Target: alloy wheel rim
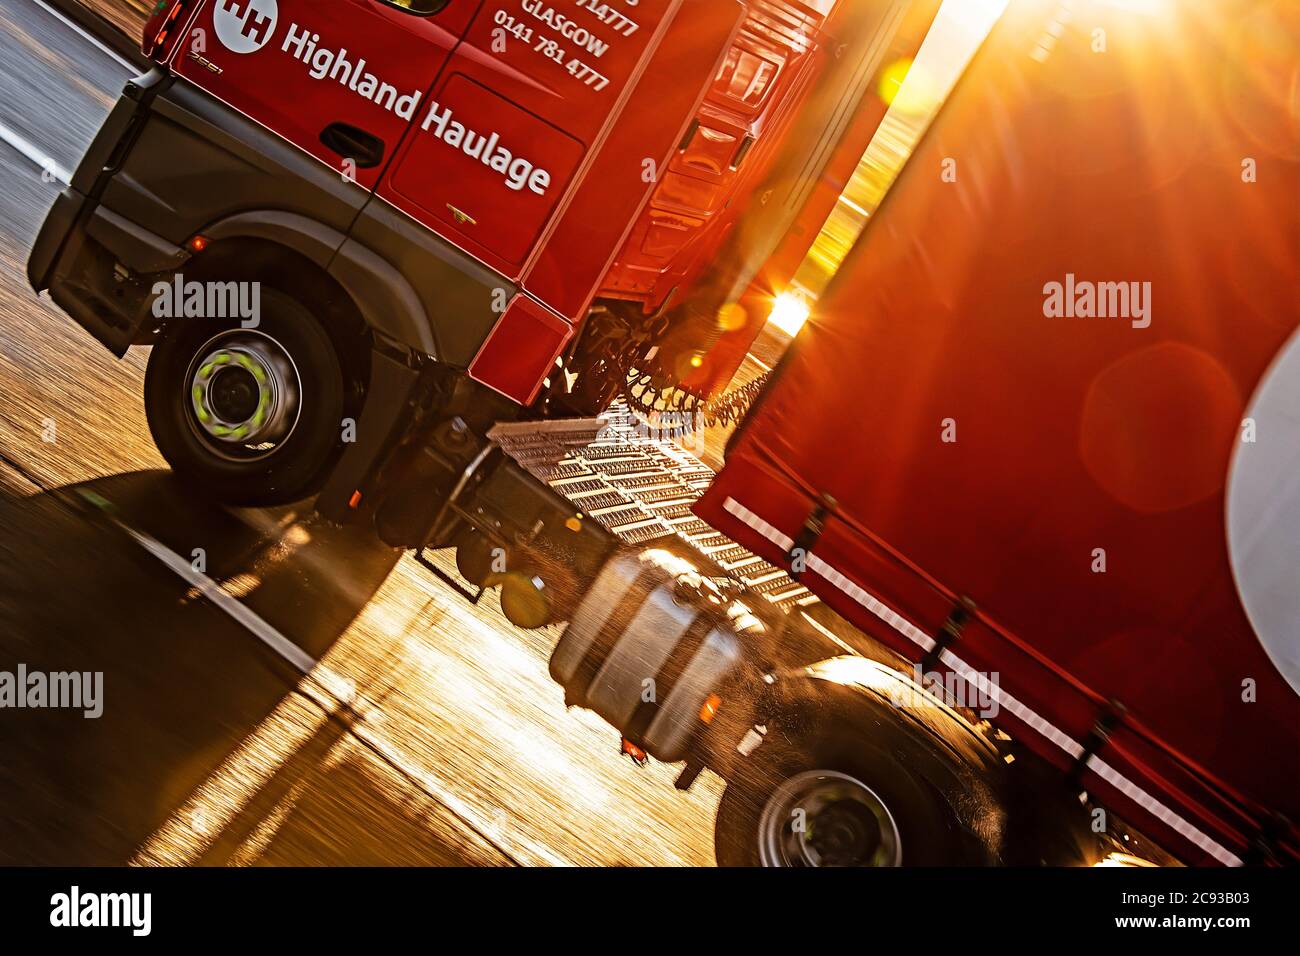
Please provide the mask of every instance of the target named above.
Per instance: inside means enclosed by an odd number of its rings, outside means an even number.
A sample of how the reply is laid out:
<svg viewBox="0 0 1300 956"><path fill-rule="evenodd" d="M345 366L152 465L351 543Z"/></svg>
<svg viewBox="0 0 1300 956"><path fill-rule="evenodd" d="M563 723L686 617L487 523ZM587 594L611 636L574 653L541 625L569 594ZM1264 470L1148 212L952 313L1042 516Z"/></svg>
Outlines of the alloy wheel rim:
<svg viewBox="0 0 1300 956"><path fill-rule="evenodd" d="M773 867L842 866L864 866L887 867L901 865L902 843L897 824L887 805L874 790L858 779L839 771L811 770L794 775L781 783L764 804L758 824L758 847L760 864Z"/></svg>
<svg viewBox="0 0 1300 956"><path fill-rule="evenodd" d="M239 329L219 333L198 350L185 378L190 422L197 436L219 457L237 461L253 461L267 457L283 445L295 431L301 411L301 379L288 351L274 338L261 331Z"/></svg>

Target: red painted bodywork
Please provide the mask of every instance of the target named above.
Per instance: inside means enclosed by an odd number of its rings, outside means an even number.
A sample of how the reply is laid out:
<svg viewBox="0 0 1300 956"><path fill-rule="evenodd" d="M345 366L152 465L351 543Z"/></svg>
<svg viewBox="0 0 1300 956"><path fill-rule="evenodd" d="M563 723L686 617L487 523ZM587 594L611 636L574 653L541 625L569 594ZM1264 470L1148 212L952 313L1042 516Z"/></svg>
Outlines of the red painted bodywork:
<svg viewBox="0 0 1300 956"><path fill-rule="evenodd" d="M550 171L553 182L544 196L504 188L498 175L466 176L473 164L428 134L410 136L377 194L510 278L530 286L528 260L539 253L538 240L543 228L573 200L575 193L595 187L590 175L578 176L580 167L595 158L615 132L622 113L620 106L659 46L660 30L681 14L681 0L651 0L636 7L637 30L630 36L621 36L578 8L577 0L558 0L541 5L589 27L610 45L603 58L585 54L581 57L610 81L603 89L590 85L534 49L548 31L525 11L521 0L486 0L448 65L433 86L429 100L456 106L457 116L474 129L497 131L517 152ZM509 33L501 43L496 12L508 11L515 21L534 31L532 40L522 40ZM456 224L446 215L445 202L452 202L473 217L475 224ZM665 150L669 144L642 143L642 149ZM569 255L578 257L596 251L570 248ZM717 60L717 47L706 53L709 66Z"/></svg>
<svg viewBox="0 0 1300 956"><path fill-rule="evenodd" d="M688 291L754 199L753 191L769 174L784 145L783 136L834 43L822 32L836 0L805 3L795 0L754 0L746 5L745 18L688 129L602 284L599 297L637 301L647 313L657 311L675 290Z"/></svg>
<svg viewBox="0 0 1300 956"><path fill-rule="evenodd" d="M192 6L186 38L171 54L172 69L245 113L478 259L569 322L581 321L655 183L645 170L666 168L745 14L740 0L644 0L625 9L626 19L606 21L600 6L569 0L454 0L434 16L416 16L376 0L280 0L268 43L244 54L230 50L217 38L215 11L248 10L248 0L209 0ZM507 177L426 126L433 106L461 125L546 173L544 188L511 188ZM327 125L344 123L384 141L383 161L369 168L351 168L320 139ZM406 117L353 89L365 71L416 102ZM316 49L337 54L312 72L295 41L306 28ZM537 367L534 386L550 369Z"/></svg>
<svg viewBox="0 0 1300 956"><path fill-rule="evenodd" d="M710 395L725 390L743 365L752 347L766 326L776 297L790 288L797 272L847 188L864 154L886 114L889 105L880 95L878 84L865 95L828 162L811 185L791 225L769 256L755 264L752 280L735 301L740 308L730 313L741 321L721 333L699 366L684 377L683 387L699 395ZM931 27L939 2L910 3L879 61L885 66L914 59ZM861 4L839 3L828 22L827 31L837 32L846 18L863 15Z"/></svg>
<svg viewBox="0 0 1300 956"><path fill-rule="evenodd" d="M315 49L346 53L345 61L354 68L365 60L364 72L370 72L405 96L418 91L424 106L425 92L438 77L475 11L478 0L453 3L438 17L420 18L371 0L333 0L327 4L306 0L277 0L278 17L266 43L254 52L234 53L223 45L212 20L217 6L239 7L242 0L210 0L194 7L196 14L171 60L172 71L200 86L343 174L343 159L321 142L321 134L330 123L346 123L376 136L385 143L387 160L412 123L351 90L335 77L313 78L310 65L282 48L294 25L316 37ZM374 189L386 165L350 170L360 188ZM194 58L197 52L222 71L216 74ZM422 120L424 111L417 107L414 114Z"/></svg>
<svg viewBox="0 0 1300 956"><path fill-rule="evenodd" d="M662 170L682 138L712 76L740 22L745 7L734 0L684 0L676 16L666 25L655 55L647 61L639 82L629 91L618 122L585 171L582 188L575 191L534 256L524 285L531 293L564 315L577 319L585 316L614 258L655 186L646 173L649 166Z"/></svg>
<svg viewBox="0 0 1300 956"><path fill-rule="evenodd" d="M542 384L538 369L554 371L554 362L575 333L573 327L561 317L526 295L518 295L507 307L501 319L471 364L469 370L471 377L526 406L534 400Z"/></svg>
<svg viewBox="0 0 1300 956"><path fill-rule="evenodd" d="M1085 775L1087 789L1192 862L1243 860L1275 812L1300 821L1300 699L1266 657L1235 588L1225 529L1225 486L1249 398L1300 322L1298 293L1300 156L1295 110L1295 7L1271 2L1164 4L1153 15L1136 6L1076 2L1074 20L1056 21L1063 5L1045 0L1014 0L880 210L729 451L727 464L696 510L715 527L780 564L822 495L835 499L802 581L845 616L917 659L921 653L902 620L936 636L959 598L970 597L979 611L949 650L1016 699L996 719L1027 746L1066 768L1112 697L1130 712L1099 753L1114 773ZM1151 326L1113 318L1048 318L1044 286L1069 274L1082 280L1151 282ZM1300 859L1296 829L1282 824L1280 858ZM1258 163L1258 182L1243 182L1244 159ZM1108 52L1092 52L1097 27L1106 31ZM940 179L949 159L956 161L956 182ZM1095 573L1096 549L1105 549L1106 572ZM1255 681L1256 701L1242 700L1246 680Z"/></svg>

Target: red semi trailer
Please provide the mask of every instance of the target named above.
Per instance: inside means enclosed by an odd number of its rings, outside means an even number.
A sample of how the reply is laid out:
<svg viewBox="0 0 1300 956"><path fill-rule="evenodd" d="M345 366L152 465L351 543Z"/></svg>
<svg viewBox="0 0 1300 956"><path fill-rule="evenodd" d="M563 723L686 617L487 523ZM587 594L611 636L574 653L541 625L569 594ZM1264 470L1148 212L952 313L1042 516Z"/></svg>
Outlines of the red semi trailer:
<svg viewBox="0 0 1300 956"><path fill-rule="evenodd" d="M1293 851L1300 801L1300 639L1296 400L1300 339L1300 125L1294 16L1283 40L1280 5L1178 3L1151 17L1101 5L1070 23L1033 16L1057 5L1014 5L978 56L728 452L726 466L696 509L710 523L774 561L805 554L803 582L842 614L914 659L983 684L1003 702L997 724L1190 862L1239 863L1271 831Z"/></svg>
<svg viewBox="0 0 1300 956"><path fill-rule="evenodd" d="M1296 402L1300 339L1300 138L1294 15L1272 4L1176 4L1154 10L1013 2L728 447L725 465L694 510L717 530L785 569L842 615L916 664L918 682L969 705L1079 792L1095 822L1110 808L1185 862L1236 865L1252 860L1296 863L1300 782L1300 633ZM718 827L720 860L782 864L834 860L854 845L871 861L979 860L939 820L1007 847L1025 825L1025 799L1065 828L1069 815L1052 780L999 772L968 753L940 772L926 761L953 751L953 730L932 728L928 745L897 731L909 718L876 707L884 692L875 666L847 659L765 674L772 693L792 682L791 698L761 704L763 739L747 758L762 769L731 773ZM619 645L593 706L621 727L631 722L607 695L636 668L618 667ZM637 611L624 632L653 661L650 621ZM592 596L574 619L582 642L605 611ZM800 834L800 811L811 807L818 819ZM610 571L602 586L619 592L627 584ZM556 678L582 686L562 665Z"/></svg>
<svg viewBox="0 0 1300 956"><path fill-rule="evenodd" d="M613 722L632 756L683 762L682 787L707 768L728 780L716 831L719 862L776 865L1097 862L1107 859L1293 863L1300 859L1300 706L1296 454L1300 148L1295 8L1272 0L1012 0L731 442L718 477L667 443L639 443L654 463L626 454L634 424L597 417L639 380L633 401L735 414L745 402L713 394L730 378L882 129L892 72L918 54L940 4L863 0L241 0L171 0L158 5L143 46L159 67L130 84L50 215L29 261L29 278L114 352L152 343L145 399L155 440L180 477L220 500L265 504L313 495L327 517L369 521L395 547L454 548L461 575L480 590L500 583L505 613L523 627L568 621L551 662L568 700ZM194 282L212 300L230 286L260 289L260 316L168 311ZM828 639L858 653L827 658Z"/></svg>

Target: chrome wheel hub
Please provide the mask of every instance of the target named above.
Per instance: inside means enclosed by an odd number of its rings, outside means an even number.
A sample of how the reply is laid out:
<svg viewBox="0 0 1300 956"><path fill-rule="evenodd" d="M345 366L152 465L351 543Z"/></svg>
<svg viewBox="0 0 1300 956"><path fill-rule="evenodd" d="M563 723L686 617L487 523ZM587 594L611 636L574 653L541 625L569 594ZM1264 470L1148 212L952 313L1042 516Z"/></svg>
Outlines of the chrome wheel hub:
<svg viewBox="0 0 1300 956"><path fill-rule="evenodd" d="M198 432L222 455L244 459L255 458L269 453L289 437L297 423L301 390L299 376L287 352L272 338L261 332L233 330L215 337L200 349L187 377L190 405Z"/></svg>
<svg viewBox="0 0 1300 956"><path fill-rule="evenodd" d="M814 770L801 773L787 779L773 792L762 809L758 826L759 858L762 865L777 867L833 866L897 866L901 864L901 839L896 822L883 800L870 787L849 775L835 771Z"/></svg>

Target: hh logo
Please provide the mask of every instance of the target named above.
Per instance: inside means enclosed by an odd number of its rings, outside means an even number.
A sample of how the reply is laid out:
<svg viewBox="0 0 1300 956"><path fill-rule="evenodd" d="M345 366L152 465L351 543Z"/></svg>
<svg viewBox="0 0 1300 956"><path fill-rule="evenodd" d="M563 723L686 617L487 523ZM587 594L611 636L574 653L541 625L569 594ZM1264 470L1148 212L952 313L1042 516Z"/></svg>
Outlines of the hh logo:
<svg viewBox="0 0 1300 956"><path fill-rule="evenodd" d="M234 53L245 54L259 50L270 40L275 30L278 14L277 0L216 0L213 16L216 33L222 44Z"/></svg>

